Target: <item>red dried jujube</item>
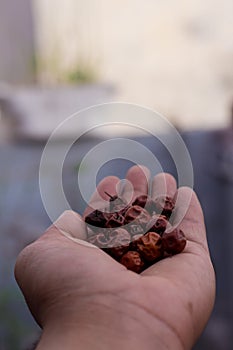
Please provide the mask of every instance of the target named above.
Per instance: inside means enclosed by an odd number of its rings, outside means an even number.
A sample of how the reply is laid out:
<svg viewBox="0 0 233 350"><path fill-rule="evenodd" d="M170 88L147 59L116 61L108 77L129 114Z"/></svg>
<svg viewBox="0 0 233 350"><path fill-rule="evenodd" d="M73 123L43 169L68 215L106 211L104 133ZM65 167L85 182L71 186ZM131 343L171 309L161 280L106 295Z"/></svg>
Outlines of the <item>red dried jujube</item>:
<svg viewBox="0 0 233 350"><path fill-rule="evenodd" d="M88 225L92 225L88 229L88 241L103 249L103 250L129 269L137 273L141 272L146 268L168 255L173 255L182 252L186 244L186 239L183 231L177 229L173 229L168 220L175 206L174 200L170 197L166 196L161 196L153 200L148 195L141 195L136 198L131 205L126 204L123 199L116 196L112 196L106 192L109 197L109 208L105 211L96 210L86 216L85 220Z"/></svg>

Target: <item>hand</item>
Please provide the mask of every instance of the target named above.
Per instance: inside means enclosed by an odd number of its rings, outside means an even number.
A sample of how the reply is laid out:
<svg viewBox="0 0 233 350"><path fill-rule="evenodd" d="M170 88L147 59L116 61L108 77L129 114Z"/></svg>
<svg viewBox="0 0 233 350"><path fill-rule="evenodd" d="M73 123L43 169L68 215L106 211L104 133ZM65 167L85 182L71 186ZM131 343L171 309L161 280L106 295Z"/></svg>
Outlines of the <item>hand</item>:
<svg viewBox="0 0 233 350"><path fill-rule="evenodd" d="M167 195L178 197L175 210L178 221L186 210L183 204L191 194L191 201L187 211L179 226L184 231L187 238L187 245L182 253L158 262L139 275L128 270L101 250L82 241L86 236L85 226L80 216L73 212L67 212L36 241L21 252L16 263L15 274L32 314L43 329L42 337L37 349L86 349L148 349L190 349L203 330L212 310L215 296L215 276L208 249L202 210L195 193L190 188L181 188L177 190L174 178L168 174L159 174L152 181L152 196L160 195L165 183ZM134 189L134 196L147 193L149 174L147 169L135 165L128 171L127 178L132 184ZM114 196L119 179L111 176L104 179L99 185L85 213L89 212L98 194L107 201L106 191Z"/></svg>

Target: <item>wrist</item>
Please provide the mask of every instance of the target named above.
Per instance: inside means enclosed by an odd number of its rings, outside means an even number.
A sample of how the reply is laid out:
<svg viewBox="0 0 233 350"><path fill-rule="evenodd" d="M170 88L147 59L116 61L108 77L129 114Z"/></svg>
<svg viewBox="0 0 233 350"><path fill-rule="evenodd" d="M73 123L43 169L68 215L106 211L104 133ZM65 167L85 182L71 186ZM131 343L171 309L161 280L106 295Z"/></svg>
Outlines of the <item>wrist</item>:
<svg viewBox="0 0 233 350"><path fill-rule="evenodd" d="M114 300L109 301L106 299L93 303L88 303L88 306L79 307L78 311L75 317L61 315L59 318L59 313L45 325L40 342L35 350L55 349L58 350L62 349L73 350L79 349L86 350L100 349L103 350L116 350L120 349L125 350L132 349L137 350L142 349L153 350L157 349L161 350L171 348L174 350L179 350L183 349L182 345L179 340L170 329L159 320L152 316L150 321L148 315L144 315L145 311L132 304L128 305L124 305L124 303Z"/></svg>
<svg viewBox="0 0 233 350"><path fill-rule="evenodd" d="M131 349L138 350L144 349L151 350L163 350L167 349L180 350L184 350L180 343L177 340L165 333L163 328L161 333L154 332L153 337L151 334L147 338L147 332L137 328L133 329L128 333L124 332L117 334L111 332L111 326L105 329L101 329L101 327L97 327L88 329L81 328L77 329L70 327L66 328L57 324L44 329L39 343L35 350L65 350L63 349L72 350L91 350L95 349L108 350L120 350L118 349L127 350Z"/></svg>

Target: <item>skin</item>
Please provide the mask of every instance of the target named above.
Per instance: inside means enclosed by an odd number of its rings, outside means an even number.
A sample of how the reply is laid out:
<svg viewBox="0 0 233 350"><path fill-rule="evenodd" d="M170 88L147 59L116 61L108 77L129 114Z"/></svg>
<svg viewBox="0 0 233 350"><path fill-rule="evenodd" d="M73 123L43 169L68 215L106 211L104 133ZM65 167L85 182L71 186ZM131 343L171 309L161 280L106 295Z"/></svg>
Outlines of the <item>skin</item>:
<svg viewBox="0 0 233 350"><path fill-rule="evenodd" d="M175 178L168 174L160 174L152 179L151 193L153 197L164 194L177 198L174 220L185 233L187 238L187 245L182 253L165 259L152 266L139 275L128 270L98 248L82 244L81 239L85 238L86 232L81 217L73 212L66 212L35 242L24 249L19 255L15 269L15 276L32 314L43 330L41 339L36 350L83 349L113 349L139 349L156 350L171 349L175 350L190 349L202 332L209 318L214 304L215 294L215 276L209 253L202 210L196 195L191 189L184 187L177 190ZM135 166L129 169L126 177L134 187L133 198L140 194L148 193L149 170L139 166ZM119 178L111 176L106 178L100 183L85 212L84 217L92 210L93 203L99 202L99 196L108 201L108 197L104 192L115 194ZM122 195L127 197L129 190L126 185ZM184 204L188 198L192 198L188 208Z"/></svg>

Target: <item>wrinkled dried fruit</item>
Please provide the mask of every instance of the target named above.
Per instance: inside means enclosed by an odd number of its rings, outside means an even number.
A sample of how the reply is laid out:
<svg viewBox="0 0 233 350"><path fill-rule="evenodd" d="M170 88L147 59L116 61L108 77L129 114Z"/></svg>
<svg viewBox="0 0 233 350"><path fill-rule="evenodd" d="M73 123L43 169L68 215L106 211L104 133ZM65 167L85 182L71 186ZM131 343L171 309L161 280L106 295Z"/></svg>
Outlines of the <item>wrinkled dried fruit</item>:
<svg viewBox="0 0 233 350"><path fill-rule="evenodd" d="M146 226L146 230L147 232L152 231L150 232L155 232L161 235L166 229L168 223L166 217L162 215L153 215L151 219L147 224Z"/></svg>
<svg viewBox="0 0 233 350"><path fill-rule="evenodd" d="M105 226L107 228L113 228L123 226L124 224L125 219L123 215L122 215L118 212L114 213L112 213L110 217L106 223Z"/></svg>
<svg viewBox="0 0 233 350"><path fill-rule="evenodd" d="M148 232L148 233L144 235L137 240L134 241L134 245L137 250L146 261L151 262L152 262L161 258L163 254L162 247L162 241L160 235L154 232Z"/></svg>
<svg viewBox="0 0 233 350"><path fill-rule="evenodd" d="M186 239L184 234L182 230L178 229L174 229L173 231L169 232L165 232L162 236L162 242L163 248L168 254L172 254L172 255L180 253L183 251L186 245Z"/></svg>
<svg viewBox="0 0 233 350"><path fill-rule="evenodd" d="M174 208L175 204L173 199L167 196L161 196L153 200L148 195L141 195L136 198L132 205L126 205L123 199L116 196L112 196L106 192L109 197L109 207L102 211L96 210L86 216L85 221L92 226L87 228L87 236L89 242L101 248L107 253L130 270L139 273L159 260L169 255L180 253L184 248L186 244L186 239L184 233L180 230L172 228L171 224L168 220Z"/></svg>
<svg viewBox="0 0 233 350"><path fill-rule="evenodd" d="M128 206L124 204L116 204L118 205L114 206L114 211L122 215L123 216L125 216L126 211L128 210L129 206Z"/></svg>
<svg viewBox="0 0 233 350"><path fill-rule="evenodd" d="M97 227L104 228L108 219L108 214L101 211L97 209L96 210L92 212L85 217L85 221L86 223L91 225L95 227Z"/></svg>
<svg viewBox="0 0 233 350"><path fill-rule="evenodd" d="M121 209L125 208L126 204L125 203L121 198L116 195L113 196L109 194L109 193L105 191L105 195L106 194L110 197L109 202L109 208L110 212L115 212L120 210ZM118 210L117 208L118 206Z"/></svg>
<svg viewBox="0 0 233 350"><path fill-rule="evenodd" d="M107 254L108 253L116 259L119 260L123 254L127 252L129 248L130 240L131 242L131 237L128 231L122 228L118 228L113 231L111 230L108 234L109 241L109 245L107 250Z"/></svg>
<svg viewBox="0 0 233 350"><path fill-rule="evenodd" d="M139 206L132 206L126 211L125 216L125 223L129 223L133 222L134 224L145 225L146 225L151 218L150 214L146 210Z"/></svg>
<svg viewBox="0 0 233 350"><path fill-rule="evenodd" d="M144 263L139 253L135 251L128 251L127 253L123 255L120 261L121 265L122 264L128 269L137 273L138 273L142 272L144 265Z"/></svg>
<svg viewBox="0 0 233 350"><path fill-rule="evenodd" d="M174 201L171 197L167 196L160 196L155 199L155 204L157 213L164 215L168 218L170 217L175 206L175 202Z"/></svg>
<svg viewBox="0 0 233 350"><path fill-rule="evenodd" d="M140 234L144 234L145 232L142 226L141 225L133 224L129 224L127 227L128 230L132 236L133 238L136 235Z"/></svg>
<svg viewBox="0 0 233 350"><path fill-rule="evenodd" d="M147 195L141 195L137 197L136 198L132 204L132 205L141 206L143 208L144 208L151 214L156 210L155 203L152 199L152 198Z"/></svg>

